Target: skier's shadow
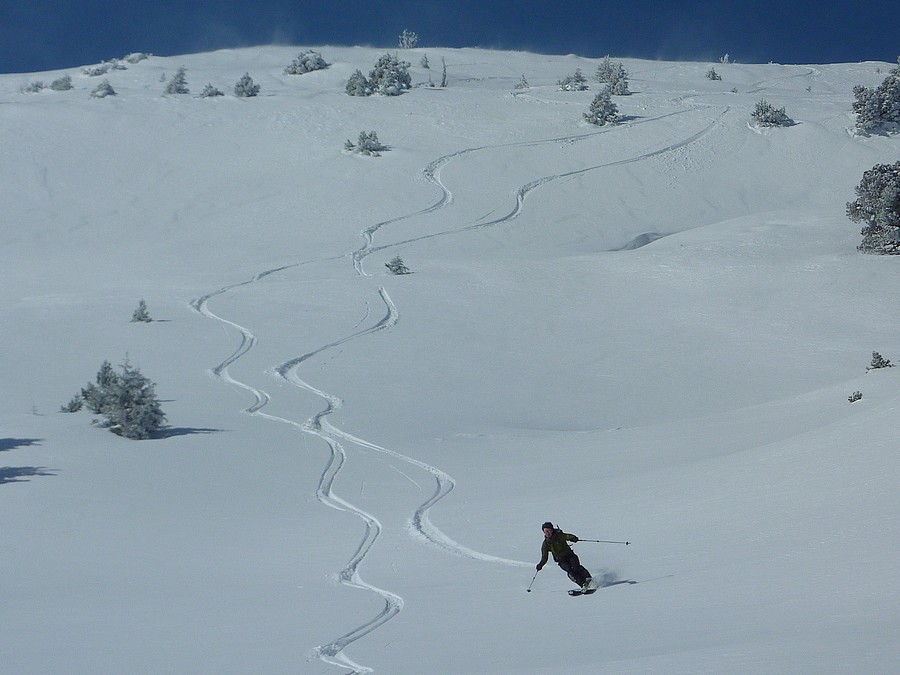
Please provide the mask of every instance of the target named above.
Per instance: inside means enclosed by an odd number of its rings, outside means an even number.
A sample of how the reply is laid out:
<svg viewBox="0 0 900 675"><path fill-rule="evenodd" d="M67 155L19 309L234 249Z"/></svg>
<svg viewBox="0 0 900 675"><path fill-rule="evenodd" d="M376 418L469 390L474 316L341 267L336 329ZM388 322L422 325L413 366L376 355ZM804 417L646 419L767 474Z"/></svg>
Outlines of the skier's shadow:
<svg viewBox="0 0 900 675"><path fill-rule="evenodd" d="M605 588L617 585L628 584L637 584L640 582L633 580L619 580L617 581L603 582L600 584L600 588Z"/></svg>

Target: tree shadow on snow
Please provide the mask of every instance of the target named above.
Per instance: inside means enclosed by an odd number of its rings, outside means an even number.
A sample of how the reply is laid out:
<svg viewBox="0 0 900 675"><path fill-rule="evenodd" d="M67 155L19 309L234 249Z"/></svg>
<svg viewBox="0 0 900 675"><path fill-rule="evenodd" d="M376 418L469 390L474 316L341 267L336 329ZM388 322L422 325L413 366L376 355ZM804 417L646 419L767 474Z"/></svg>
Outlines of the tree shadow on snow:
<svg viewBox="0 0 900 675"><path fill-rule="evenodd" d="M151 438L156 439L164 439L172 437L196 434L205 434L218 433L222 431L221 429L205 428L177 427L168 427L157 431L151 435Z"/></svg>
<svg viewBox="0 0 900 675"><path fill-rule="evenodd" d="M35 476L54 476L57 474L43 467L0 467L0 485L17 482L28 482L28 478Z"/></svg>
<svg viewBox="0 0 900 675"><path fill-rule="evenodd" d="M31 439L9 438L0 438L0 452L7 451L20 447L28 447L37 445L44 439Z"/></svg>

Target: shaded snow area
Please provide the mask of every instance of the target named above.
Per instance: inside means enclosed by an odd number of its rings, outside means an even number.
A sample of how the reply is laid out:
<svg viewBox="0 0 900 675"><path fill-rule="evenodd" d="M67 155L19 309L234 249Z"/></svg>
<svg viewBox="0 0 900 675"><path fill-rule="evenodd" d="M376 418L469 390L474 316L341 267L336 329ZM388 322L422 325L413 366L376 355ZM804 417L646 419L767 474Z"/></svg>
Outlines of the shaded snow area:
<svg viewBox="0 0 900 675"><path fill-rule="evenodd" d="M854 134L853 85L878 86L891 64L783 65L715 64L721 82L705 78L711 64L623 60L631 95L613 97L622 123L595 127L582 117L601 87L592 77L600 60L472 49L407 49L411 88L398 96L349 97L344 86L356 69L368 73L383 49L316 47L330 67L296 76L283 73L302 48L270 47L146 59L96 79L77 71L0 76L0 338L6 352L0 400L0 670L11 673L591 674L596 673L892 673L900 666L898 431L900 368L867 370L873 351L900 362L900 328L891 301L900 290L900 258L859 254L860 228L844 215L865 170L900 158L900 136ZM146 441L127 440L91 423L95 414L59 412L105 361L131 364L153 381L169 426ZM546 519L585 539L629 541L629 545L580 542L573 547L602 587L592 596L569 598L571 583L552 562L535 576ZM749 116L761 98L788 112L792 127L756 128ZM344 146L373 130L384 149L370 157ZM589 82L586 91L560 91L557 83L580 68ZM246 72L260 88L256 97L235 97L233 86ZM72 90L22 88L71 74ZM190 94L162 94L181 66ZM142 298L153 322L129 321ZM411 274L394 275L384 265L399 256ZM101 78L116 95L91 97ZM200 97L207 82L225 95Z"/></svg>

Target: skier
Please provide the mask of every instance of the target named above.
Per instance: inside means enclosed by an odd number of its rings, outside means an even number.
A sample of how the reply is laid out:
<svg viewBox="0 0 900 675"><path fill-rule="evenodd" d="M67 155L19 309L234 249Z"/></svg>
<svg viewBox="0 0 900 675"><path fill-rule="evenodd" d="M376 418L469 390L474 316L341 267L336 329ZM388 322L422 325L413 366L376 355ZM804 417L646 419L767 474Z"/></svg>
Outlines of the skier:
<svg viewBox="0 0 900 675"><path fill-rule="evenodd" d="M584 590L591 589L591 574L581 564L577 555L571 548L568 542L578 542L578 537L573 534L566 533L556 527L549 521L542 524L544 539L541 548L542 557L536 568L539 572L548 561L548 555L552 552L554 560L567 574L570 579Z"/></svg>

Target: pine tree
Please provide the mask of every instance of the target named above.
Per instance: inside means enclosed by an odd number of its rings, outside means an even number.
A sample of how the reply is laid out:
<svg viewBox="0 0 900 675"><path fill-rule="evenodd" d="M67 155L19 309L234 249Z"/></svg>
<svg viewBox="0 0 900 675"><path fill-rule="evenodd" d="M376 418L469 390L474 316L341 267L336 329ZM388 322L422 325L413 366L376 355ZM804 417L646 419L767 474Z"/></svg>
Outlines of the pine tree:
<svg viewBox="0 0 900 675"><path fill-rule="evenodd" d="M131 321L134 322L151 322L153 321L148 312L147 306L145 300L141 298L138 308L134 312Z"/></svg>
<svg viewBox="0 0 900 675"><path fill-rule="evenodd" d="M618 107L611 100L610 86L607 86L599 93L594 98L590 106L588 113L584 113L584 119L590 123L600 126L608 124L617 124L619 121Z"/></svg>
<svg viewBox="0 0 900 675"><path fill-rule="evenodd" d="M257 96L260 90L260 86L255 83L248 73L245 73L235 85L234 90L235 95L240 98L253 97Z"/></svg>
<svg viewBox="0 0 900 675"><path fill-rule="evenodd" d="M873 351L870 366L866 368L867 373L869 370L893 367L893 365L889 359L885 359L877 352Z"/></svg>
<svg viewBox="0 0 900 675"><path fill-rule="evenodd" d="M581 69L576 69L575 73L558 82L559 89L562 91L583 91L588 89L587 80L583 75Z"/></svg>
<svg viewBox="0 0 900 675"><path fill-rule="evenodd" d="M861 181L855 189L858 198L854 201L847 203L846 213L852 222L865 222L861 232L863 239L857 250L865 253L888 254L900 254L900 160L892 165L879 164L864 173Z"/></svg>
<svg viewBox="0 0 900 675"><path fill-rule="evenodd" d="M164 92L166 95L185 94L189 94L190 92L187 85L186 72L186 68L182 66L176 72L174 76L170 79L165 88Z"/></svg>
<svg viewBox="0 0 900 675"><path fill-rule="evenodd" d="M857 117L856 128L865 133L882 129L891 130L896 130L896 125L900 125L900 57L898 57L898 66L890 70L888 75L878 87L874 89L858 85L853 88L855 100L852 107L854 113Z"/></svg>
<svg viewBox="0 0 900 675"><path fill-rule="evenodd" d="M785 126L791 125L794 122L788 117L784 108L777 109L764 99L761 99L756 105L754 110L751 114L751 118L755 121L758 126L766 127Z"/></svg>
<svg viewBox="0 0 900 675"><path fill-rule="evenodd" d="M418 35L414 32L404 29L398 39L398 44L400 49L412 49L416 47L419 41Z"/></svg>
<svg viewBox="0 0 900 675"><path fill-rule="evenodd" d="M369 75L368 82L371 89L374 93L390 96L398 95L411 88L411 77L408 71L410 63L398 59L396 55L386 53L379 58Z"/></svg>
<svg viewBox="0 0 900 675"><path fill-rule="evenodd" d="M165 417L155 393L155 384L141 374L137 368L133 367L127 362L121 366L121 373L107 390L106 405L104 412L107 418L106 426L116 434L132 439L147 439L165 424Z"/></svg>
<svg viewBox="0 0 900 675"><path fill-rule="evenodd" d="M393 275L401 275L412 274L399 255L397 255L387 263L384 264Z"/></svg>
<svg viewBox="0 0 900 675"><path fill-rule="evenodd" d="M298 75L303 74L317 70L325 69L329 67L320 53L313 50L309 50L299 54L290 65L284 69L284 74L289 75Z"/></svg>
<svg viewBox="0 0 900 675"><path fill-rule="evenodd" d="M361 154L378 157L381 153L389 148L380 142L375 131L368 132L362 131L359 135L357 144L354 145L348 138L345 144L345 149L349 151L355 151Z"/></svg>
<svg viewBox="0 0 900 675"><path fill-rule="evenodd" d="M210 83L208 83L201 92L200 97L203 98L209 98L213 97L224 96L224 93Z"/></svg>
<svg viewBox="0 0 900 675"><path fill-rule="evenodd" d="M98 414L103 414L106 409L108 392L116 381L118 377L109 361L104 360L95 378L95 383L90 383L81 390L81 396L89 410L93 413Z"/></svg>
<svg viewBox="0 0 900 675"><path fill-rule="evenodd" d="M72 79L70 75L67 74L62 77L55 80L50 84L50 88L55 91L67 91L73 89Z"/></svg>
<svg viewBox="0 0 900 675"><path fill-rule="evenodd" d="M372 85L358 68L348 80L345 89L346 93L351 96L370 96L373 92Z"/></svg>
<svg viewBox="0 0 900 675"><path fill-rule="evenodd" d="M117 94L111 85L107 80L103 80L91 93L91 98L103 98L117 95Z"/></svg>

